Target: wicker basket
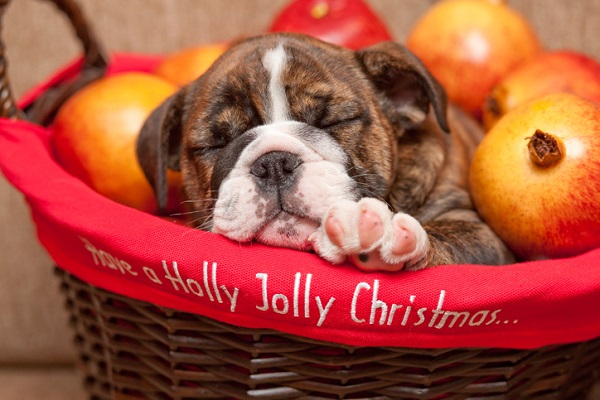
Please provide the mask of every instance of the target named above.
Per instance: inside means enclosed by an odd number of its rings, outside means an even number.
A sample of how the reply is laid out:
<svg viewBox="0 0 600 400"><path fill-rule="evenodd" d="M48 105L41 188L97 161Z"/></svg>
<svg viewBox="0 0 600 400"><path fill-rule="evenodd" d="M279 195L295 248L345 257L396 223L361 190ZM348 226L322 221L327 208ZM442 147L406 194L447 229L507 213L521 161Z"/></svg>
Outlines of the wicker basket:
<svg viewBox="0 0 600 400"><path fill-rule="evenodd" d="M580 343L550 346L532 350L481 348L426 349L391 347L355 347L325 342L270 330L243 328L198 315L162 307L112 293L80 280L61 269L57 268L75 336L75 341L90 398L99 399L323 399L327 398L380 399L582 399L599 376L600 366L600 338ZM64 99L83 85L101 76L106 66L105 58L75 3L67 0L53 0L73 23L78 37L82 40L86 54L84 72L78 81L49 90L47 96L27 112L27 117L39 123L47 122ZM5 59L2 52L0 56L2 80L2 112L4 116L19 118L24 114L15 106L5 74ZM9 0L1 0L0 5L3 10Z"/></svg>
<svg viewBox="0 0 600 400"><path fill-rule="evenodd" d="M322 399L326 398L401 399L581 399L593 383L600 358L600 339L583 343L550 347L534 350L480 349L441 349L431 350L385 347L367 347L357 348L316 341L266 330L244 329L196 315L163 308L110 293L85 283L58 269L76 337L76 342L86 377L86 383L92 397L101 399L124 398L178 399L221 398L252 399Z"/></svg>

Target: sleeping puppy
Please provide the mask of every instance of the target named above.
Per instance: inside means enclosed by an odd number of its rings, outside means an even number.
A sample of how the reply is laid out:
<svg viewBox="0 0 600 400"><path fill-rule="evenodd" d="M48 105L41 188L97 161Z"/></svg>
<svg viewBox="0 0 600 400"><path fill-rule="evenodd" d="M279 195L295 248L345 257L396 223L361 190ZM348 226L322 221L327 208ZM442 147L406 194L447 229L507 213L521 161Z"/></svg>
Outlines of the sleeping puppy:
<svg viewBox="0 0 600 400"><path fill-rule="evenodd" d="M205 74L168 99L149 116L140 133L137 150L142 168L155 190L160 207L165 207L167 196L166 169L181 170L186 196L200 228L218 233L238 242L252 241L315 252L333 264L349 260L364 270L415 270L434 265L467 263L496 264L511 262L512 257L497 236L477 217L468 192L468 163L482 134L477 125L447 104L444 90L414 56L398 43L384 42L356 52L298 34L269 34L244 40L227 51Z"/></svg>

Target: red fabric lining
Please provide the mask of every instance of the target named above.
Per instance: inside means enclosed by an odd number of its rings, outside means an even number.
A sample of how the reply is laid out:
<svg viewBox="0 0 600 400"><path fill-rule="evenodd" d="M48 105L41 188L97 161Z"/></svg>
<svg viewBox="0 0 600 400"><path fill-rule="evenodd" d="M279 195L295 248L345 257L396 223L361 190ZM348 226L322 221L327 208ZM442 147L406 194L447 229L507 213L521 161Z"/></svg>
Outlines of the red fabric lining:
<svg viewBox="0 0 600 400"><path fill-rule="evenodd" d="M251 328L270 328L311 338L353 345L441 348L454 347L534 348L546 345L588 340L600 336L600 249L566 260L532 262L500 267L471 265L443 266L413 273L362 273L349 265L333 266L312 254L254 244L240 245L218 235L186 228L113 202L99 195L64 170L53 158L50 141L52 131L27 123L0 119L0 167L6 177L25 197L30 206L39 239L58 265L89 283L129 297ZM110 73L132 70L150 70L157 58L118 54L113 58ZM77 67L74 63L48 82L54 82L76 73ZM48 86L46 82L30 93L19 103L23 107Z"/></svg>

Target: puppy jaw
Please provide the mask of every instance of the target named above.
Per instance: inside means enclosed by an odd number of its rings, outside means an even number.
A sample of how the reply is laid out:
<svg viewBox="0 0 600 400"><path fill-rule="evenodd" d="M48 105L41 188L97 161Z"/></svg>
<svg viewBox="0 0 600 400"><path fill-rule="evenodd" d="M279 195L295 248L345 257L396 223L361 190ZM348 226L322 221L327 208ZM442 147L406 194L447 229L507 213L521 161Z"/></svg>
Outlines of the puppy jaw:
<svg viewBox="0 0 600 400"><path fill-rule="evenodd" d="M334 140L314 128L301 123L290 121L261 126L254 129L247 135L255 135L255 139L246 146L237 159L236 163L221 184L213 215L212 230L233 240L244 242L254 240L271 245L295 248L306 250L311 247L307 238L318 228L321 218L332 203L344 199L357 199L358 195L355 183L346 172L346 155ZM292 173L286 185L279 187L265 185L252 171L256 161L266 154L283 151L298 158L299 164Z"/></svg>

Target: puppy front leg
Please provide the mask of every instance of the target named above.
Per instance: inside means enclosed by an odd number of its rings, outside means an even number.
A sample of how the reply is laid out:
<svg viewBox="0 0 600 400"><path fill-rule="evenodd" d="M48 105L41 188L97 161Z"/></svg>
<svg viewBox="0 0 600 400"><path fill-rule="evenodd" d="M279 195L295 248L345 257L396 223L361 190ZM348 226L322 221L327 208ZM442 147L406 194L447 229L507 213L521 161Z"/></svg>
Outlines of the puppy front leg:
<svg viewBox="0 0 600 400"><path fill-rule="evenodd" d="M334 263L340 263L348 259L360 269L367 271L385 271L416 270L430 266L448 264L475 264L498 265L513 263L515 259L503 243L486 224L480 221L473 211L459 211L461 219L444 219L430 222L422 225L408 214L391 212L385 203L375 199L366 198L357 202L347 201L336 203L326 214L318 231L311 237L315 251L323 258Z"/></svg>
<svg viewBox="0 0 600 400"><path fill-rule="evenodd" d="M467 214L463 220L449 219L441 219L424 224L424 228L428 233L432 255L430 265L455 264L470 264L499 265L515 263L514 257L497 235L472 212L466 210Z"/></svg>
<svg viewBox="0 0 600 400"><path fill-rule="evenodd" d="M342 201L333 205L323 218L320 228L311 238L315 251L323 258L334 263L340 263L348 259L362 270L368 270L397 271L403 269L419 269L429 265L430 247L426 232L417 220L407 214L391 212L385 203L376 199L364 198L357 202L349 201Z"/></svg>

